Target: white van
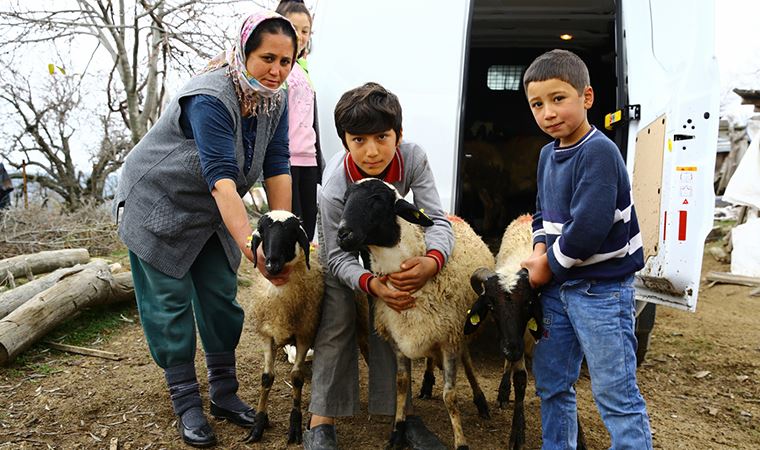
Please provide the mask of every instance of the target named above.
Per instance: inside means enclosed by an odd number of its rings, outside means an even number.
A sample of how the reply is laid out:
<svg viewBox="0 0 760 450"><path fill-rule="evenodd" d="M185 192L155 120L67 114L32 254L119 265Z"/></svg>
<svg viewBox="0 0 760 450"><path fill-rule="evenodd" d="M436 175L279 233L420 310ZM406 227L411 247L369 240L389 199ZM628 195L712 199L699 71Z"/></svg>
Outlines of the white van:
<svg viewBox="0 0 760 450"><path fill-rule="evenodd" d="M536 56L553 48L566 48L580 55L588 65L596 99L588 119L617 143L627 161L634 187L634 199L645 242L646 267L636 277L638 299L689 310L696 308L704 239L711 228L714 197L712 184L718 128L719 94L718 70L714 52L714 6L712 0L448 0L386 0L382 1L322 0L316 6L310 72L317 88L323 149L327 158L344 149L334 130L333 109L342 92L368 81L377 81L399 96L403 109L403 136L423 146L430 159L444 206L467 220L493 246L509 222L520 213L534 211L537 158L541 147L551 140L535 125L520 81L524 70ZM605 130L605 116L608 120L613 130Z"/></svg>

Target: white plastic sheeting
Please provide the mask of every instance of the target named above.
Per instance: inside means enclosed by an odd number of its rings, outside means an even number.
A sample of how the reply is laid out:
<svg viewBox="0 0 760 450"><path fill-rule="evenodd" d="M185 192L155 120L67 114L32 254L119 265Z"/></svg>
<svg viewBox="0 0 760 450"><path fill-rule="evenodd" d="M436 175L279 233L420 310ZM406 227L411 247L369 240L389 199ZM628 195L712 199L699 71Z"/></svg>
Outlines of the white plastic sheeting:
<svg viewBox="0 0 760 450"><path fill-rule="evenodd" d="M755 218L733 228L731 234L733 249L731 255L731 273L741 275L756 277L760 277L760 238L760 218Z"/></svg>
<svg viewBox="0 0 760 450"><path fill-rule="evenodd" d="M722 198L724 201L739 205L752 206L750 207L760 208L760 180L760 137L752 140L730 180Z"/></svg>

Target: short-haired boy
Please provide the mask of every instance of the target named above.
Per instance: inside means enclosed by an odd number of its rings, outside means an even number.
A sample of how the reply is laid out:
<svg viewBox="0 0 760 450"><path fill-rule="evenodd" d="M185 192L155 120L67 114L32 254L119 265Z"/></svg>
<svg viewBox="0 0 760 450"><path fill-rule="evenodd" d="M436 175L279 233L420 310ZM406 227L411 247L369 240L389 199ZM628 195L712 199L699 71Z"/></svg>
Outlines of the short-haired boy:
<svg viewBox="0 0 760 450"><path fill-rule="evenodd" d="M645 403L636 383L633 274L643 267L642 240L632 200L630 181L620 152L616 145L588 122L587 113L594 99L586 65L576 54L564 50L553 50L538 57L526 70L523 81L530 108L539 127L556 140L542 148L538 164L536 213L533 220L534 252L522 265L529 270L531 283L540 287L545 332L535 349L533 367L537 393L541 401L543 449L576 449L577 431L575 385L585 356L590 373L593 395L611 439L611 449L652 449L650 425Z"/></svg>
<svg viewBox="0 0 760 450"><path fill-rule="evenodd" d="M361 290L399 312L414 307L413 294L443 267L453 249L454 239L450 223L444 213L425 152L417 145L402 140L402 111L397 97L376 83L368 83L344 93L334 110L336 129L347 151L336 155L325 167L323 187L319 195L318 233L320 245L320 259L325 269L325 294L320 325L315 339L310 410L312 416L309 429L304 434L304 448L313 450L336 449L335 417L354 415L359 409L358 356L356 334L357 312L354 291ZM435 224L425 230L427 256L410 258L402 264L403 271L390 275L389 279L397 290L390 289L362 266L356 253L348 253L340 249L337 242L337 231L344 205L344 194L350 184L367 177L379 178L391 184L404 196L412 190L416 206L424 210ZM370 315L369 358L369 414L393 415L395 411L396 371L395 356L389 344L373 332ZM407 416L406 438L413 448L437 449L445 447L424 425L418 416ZM409 403L406 414L412 411Z"/></svg>

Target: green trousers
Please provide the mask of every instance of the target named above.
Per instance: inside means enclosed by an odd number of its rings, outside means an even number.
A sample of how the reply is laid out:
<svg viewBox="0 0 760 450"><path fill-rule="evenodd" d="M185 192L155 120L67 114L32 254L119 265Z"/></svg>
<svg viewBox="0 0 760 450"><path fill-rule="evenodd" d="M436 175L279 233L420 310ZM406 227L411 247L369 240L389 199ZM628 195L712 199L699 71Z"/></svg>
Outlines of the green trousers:
<svg viewBox="0 0 760 450"><path fill-rule="evenodd" d="M237 286L237 275L230 267L224 251L215 233L206 243L188 272L179 280L156 270L130 251L129 253L139 314L151 355L157 364L165 369L194 361L196 346L196 322L204 350L208 353L230 352L235 350L242 331L244 312L236 300Z"/></svg>

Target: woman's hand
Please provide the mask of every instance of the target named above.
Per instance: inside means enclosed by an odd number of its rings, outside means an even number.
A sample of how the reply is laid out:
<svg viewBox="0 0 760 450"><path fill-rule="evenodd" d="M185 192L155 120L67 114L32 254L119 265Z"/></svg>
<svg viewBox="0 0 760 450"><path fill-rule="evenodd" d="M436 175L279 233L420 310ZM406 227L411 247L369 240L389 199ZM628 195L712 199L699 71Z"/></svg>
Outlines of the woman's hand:
<svg viewBox="0 0 760 450"><path fill-rule="evenodd" d="M400 291L406 291L411 294L422 288L428 280L436 274L438 270L438 266L434 259L426 256L420 257L413 257L406 260L401 264L401 271L388 275L388 278L393 286Z"/></svg>
<svg viewBox="0 0 760 450"><path fill-rule="evenodd" d="M272 275L267 272L266 267L265 255L261 246L259 246L256 255L256 265L260 273L275 286L280 286L285 285L288 281L293 267L289 265L284 266L281 272L276 275ZM250 255L252 254L250 249L246 249ZM248 259L252 259L252 257Z"/></svg>
<svg viewBox="0 0 760 450"><path fill-rule="evenodd" d="M373 277L370 281L368 286L371 295L385 302L388 307L399 313L403 311L414 307L415 298L411 296L409 292L391 289L385 283L386 277L379 278Z"/></svg>

